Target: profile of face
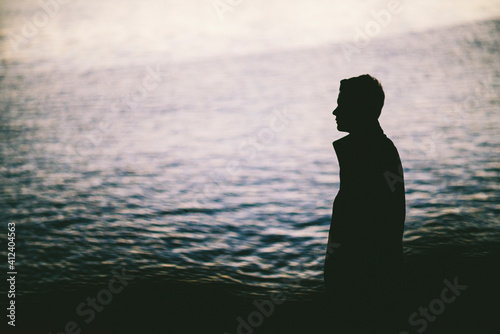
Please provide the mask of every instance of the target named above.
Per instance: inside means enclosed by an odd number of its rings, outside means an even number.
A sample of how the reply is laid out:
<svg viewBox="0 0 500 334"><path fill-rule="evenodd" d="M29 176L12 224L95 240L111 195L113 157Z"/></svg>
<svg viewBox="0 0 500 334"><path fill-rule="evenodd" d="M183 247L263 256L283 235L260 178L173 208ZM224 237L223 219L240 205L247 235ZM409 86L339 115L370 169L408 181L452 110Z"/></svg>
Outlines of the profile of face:
<svg viewBox="0 0 500 334"><path fill-rule="evenodd" d="M337 108L331 113L336 117L337 127L339 131L347 132L351 133L356 132L362 133L368 130L377 124L384 103L385 95L379 82L368 74L348 79L341 80L340 90L337 101Z"/></svg>
<svg viewBox="0 0 500 334"><path fill-rule="evenodd" d="M359 124L360 120L358 107L353 96L340 91L337 101L337 107L332 113L335 117L336 122L338 131L351 132L355 129L357 124Z"/></svg>

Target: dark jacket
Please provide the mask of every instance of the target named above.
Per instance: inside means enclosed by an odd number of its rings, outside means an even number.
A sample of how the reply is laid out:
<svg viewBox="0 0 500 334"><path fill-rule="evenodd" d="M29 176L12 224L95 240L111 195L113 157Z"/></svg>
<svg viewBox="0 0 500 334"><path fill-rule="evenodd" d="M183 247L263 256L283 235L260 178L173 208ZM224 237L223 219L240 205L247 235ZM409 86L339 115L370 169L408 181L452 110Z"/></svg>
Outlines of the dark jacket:
<svg viewBox="0 0 500 334"><path fill-rule="evenodd" d="M325 266L325 283L332 284L336 279L362 275L367 277L378 272L395 269L402 263L402 238L405 216L405 193L402 167L398 152L391 140L387 138L378 123L362 133L350 134L332 143L338 158L340 169L340 189L334 201Z"/></svg>

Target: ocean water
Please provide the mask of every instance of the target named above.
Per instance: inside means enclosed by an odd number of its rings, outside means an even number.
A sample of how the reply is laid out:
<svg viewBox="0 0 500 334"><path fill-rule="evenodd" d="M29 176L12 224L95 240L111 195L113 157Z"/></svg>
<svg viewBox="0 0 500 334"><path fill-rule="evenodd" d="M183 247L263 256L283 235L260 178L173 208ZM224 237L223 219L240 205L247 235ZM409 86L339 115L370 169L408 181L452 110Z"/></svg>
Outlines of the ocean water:
<svg viewBox="0 0 500 334"><path fill-rule="evenodd" d="M113 268L123 268L137 276L183 281L228 284L240 294L260 294L292 287L297 296L321 290L324 255L332 204L339 185L337 161L331 143L345 134L336 132L333 115L340 79L369 72L381 81L387 95L380 123L400 151L406 180L407 210L404 245L406 263L439 256L473 260L500 255L500 133L499 93L500 73L499 43L500 21L492 19L403 33L370 40L367 45L357 46L348 41L242 54L210 54L205 57L178 57L165 46L152 47L143 52L126 46L127 36L120 35L119 25L101 34L93 3L74 2L78 5L50 26L75 32L61 37L42 30L15 52L7 35L1 38L0 81L0 133L1 221L16 221L20 294L41 292L47 284L94 280L109 276ZM123 40L123 49L109 47L108 41ZM89 33L76 34L90 22ZM22 17L27 10L9 12Z"/></svg>

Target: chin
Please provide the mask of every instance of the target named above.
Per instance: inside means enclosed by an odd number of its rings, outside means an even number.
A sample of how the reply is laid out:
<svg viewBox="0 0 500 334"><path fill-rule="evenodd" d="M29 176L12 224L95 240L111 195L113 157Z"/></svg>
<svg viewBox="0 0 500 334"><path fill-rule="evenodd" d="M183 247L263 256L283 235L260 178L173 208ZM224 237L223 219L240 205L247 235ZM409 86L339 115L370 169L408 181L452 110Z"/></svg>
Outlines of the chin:
<svg viewBox="0 0 500 334"><path fill-rule="evenodd" d="M337 130L343 132L348 132L348 130L342 126L341 125L337 125Z"/></svg>

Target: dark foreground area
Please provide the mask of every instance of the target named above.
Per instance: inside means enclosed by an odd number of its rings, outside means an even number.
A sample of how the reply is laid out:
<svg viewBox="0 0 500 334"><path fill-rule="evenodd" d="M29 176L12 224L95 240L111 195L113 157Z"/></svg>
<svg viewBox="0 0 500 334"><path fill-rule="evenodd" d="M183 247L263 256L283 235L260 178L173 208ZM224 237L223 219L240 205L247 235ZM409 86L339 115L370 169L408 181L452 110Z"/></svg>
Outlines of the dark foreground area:
<svg viewBox="0 0 500 334"><path fill-rule="evenodd" d="M410 334L417 333L500 333L500 274L498 258L455 261L443 258L432 263L415 260L410 267L407 263L404 270L404 284L398 291L399 302L392 309L391 314L383 314L384 321L376 321L382 311L375 306L370 314L363 316L354 311L347 314L345 305L337 305L320 293L313 294L302 300L294 300L285 294L271 294L262 300L236 296L233 292L237 288L212 284L201 284L141 278L127 279L127 272L118 272L110 286L111 276L99 282L62 286L44 287L44 293L17 297L16 326L13 332L20 333L214 333L226 334L243 333L382 333Z"/></svg>

